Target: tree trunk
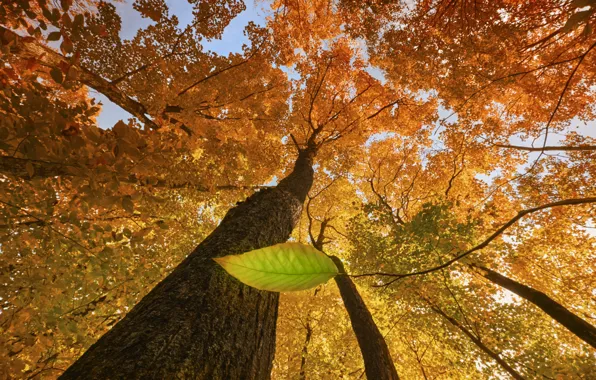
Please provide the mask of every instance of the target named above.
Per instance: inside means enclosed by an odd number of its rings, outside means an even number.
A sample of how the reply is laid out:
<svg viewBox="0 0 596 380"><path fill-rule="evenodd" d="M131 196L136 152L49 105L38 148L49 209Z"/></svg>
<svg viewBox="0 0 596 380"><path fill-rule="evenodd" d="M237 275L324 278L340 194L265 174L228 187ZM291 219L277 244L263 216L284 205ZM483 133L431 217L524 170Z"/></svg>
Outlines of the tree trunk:
<svg viewBox="0 0 596 380"><path fill-rule="evenodd" d="M345 306L350 318L352 327L360 347L364 362L366 375L369 380L395 380L399 378L388 348L384 338L377 327L366 305L361 297L355 285L345 272L343 265L340 259L334 256L329 257L334 261L340 272L334 279L338 287Z"/></svg>
<svg viewBox="0 0 596 380"><path fill-rule="evenodd" d="M301 362L299 374L299 379L302 380L306 380L306 360L308 353L308 347L313 333L312 328L310 324L310 320L308 320L306 326L306 335L301 354Z"/></svg>
<svg viewBox="0 0 596 380"><path fill-rule="evenodd" d="M186 378L211 379L268 379L270 374L275 347L275 329L279 294L262 291L243 285L218 266L211 258L241 253L286 241L299 218L304 200L311 186L313 175L312 163L314 148L301 151L292 173L273 188L259 191L230 210L217 228L167 277L148 294L117 324L93 345L63 374L62 379L163 379Z"/></svg>
<svg viewBox="0 0 596 380"><path fill-rule="evenodd" d="M532 303L541 309L555 320L588 344L596 349L596 328L576 315L554 300L549 297L544 293L510 279L492 270L482 266L472 265L472 267L477 268L483 276L492 282L505 288Z"/></svg>
<svg viewBox="0 0 596 380"><path fill-rule="evenodd" d="M506 371L516 380L524 380L524 378L514 369L509 365L496 353L482 343L482 341L468 330L455 319L445 314L443 311L436 307L431 305L432 310L443 317L453 325L459 329L467 336L472 340L474 344L494 360Z"/></svg>
<svg viewBox="0 0 596 380"><path fill-rule="evenodd" d="M342 262L338 257L327 255L334 262L338 269L339 273L334 279L339 289L345 307L349 315L352 327L357 339L363 359L365 367L365 372L369 380L398 380L399 378L388 348L384 338L378 329L372 316L354 284L346 273L345 269ZM319 233L316 239L310 233L310 226L309 233L314 247L322 252L325 238L325 231L329 223L330 219L325 219L321 224ZM308 203L306 211L312 226L312 219L309 212Z"/></svg>

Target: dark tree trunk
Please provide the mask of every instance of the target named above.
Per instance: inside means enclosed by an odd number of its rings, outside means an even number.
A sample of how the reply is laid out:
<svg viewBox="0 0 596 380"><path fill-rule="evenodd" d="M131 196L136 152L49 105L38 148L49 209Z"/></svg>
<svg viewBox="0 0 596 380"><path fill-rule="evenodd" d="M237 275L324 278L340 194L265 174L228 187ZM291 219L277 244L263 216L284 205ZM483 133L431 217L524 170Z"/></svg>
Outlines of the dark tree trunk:
<svg viewBox="0 0 596 380"><path fill-rule="evenodd" d="M229 211L220 224L175 270L148 294L117 324L98 341L62 375L62 379L171 379L178 378L213 379L268 379L270 374L275 347L275 329L279 293L260 291L242 284L229 275L214 262L211 258L240 253L286 241L299 218L304 200L312 184L312 161L314 150L301 151L292 173L273 188L259 191Z"/></svg>
<svg viewBox="0 0 596 380"><path fill-rule="evenodd" d="M483 276L492 282L507 289L537 306L559 323L587 343L596 349L596 328L576 315L554 300L549 297L544 293L522 284L485 267L473 265L473 267L478 268Z"/></svg>
<svg viewBox="0 0 596 380"><path fill-rule="evenodd" d="M301 380L305 380L306 378L306 360L308 353L308 346L309 346L313 331L309 320L306 325L306 335L301 354L301 362L299 374L299 379Z"/></svg>
<svg viewBox="0 0 596 380"><path fill-rule="evenodd" d="M310 311L307 318L306 327L305 325L306 333L305 340L302 348L301 357L301 361L299 373L299 380L306 380L306 362L308 354L308 350L311 339L313 334L312 317ZM321 288L316 288L313 295L316 297L320 289Z"/></svg>
<svg viewBox="0 0 596 380"><path fill-rule="evenodd" d="M334 261L340 272L334 279L338 287L345 306L350 318L353 330L357 338L365 366L365 372L368 379L373 380L394 380L399 378L388 348L384 338L377 327L366 305L360 295L355 285L345 272L343 265L340 259L334 256L329 257Z"/></svg>
<svg viewBox="0 0 596 380"><path fill-rule="evenodd" d="M462 325L455 319L447 315L441 310L435 306L431 306L432 310L443 317L453 325L463 332L476 346L484 352L495 361L516 380L524 380L524 378L514 369L508 364L496 353L489 348L477 337Z"/></svg>
<svg viewBox="0 0 596 380"><path fill-rule="evenodd" d="M359 293L355 285L346 273L345 269L342 262L337 256L327 256L333 260L338 269L339 273L334 279L339 288L342 299L351 321L352 328L356 336L364 362L367 378L371 380L398 380L399 378L388 348L384 338L378 329L376 324L371 314ZM330 220L326 219L321 224L319 233L316 239L310 234L314 247L322 252L325 238L325 231ZM306 210L310 221L312 222L308 207L309 203Z"/></svg>

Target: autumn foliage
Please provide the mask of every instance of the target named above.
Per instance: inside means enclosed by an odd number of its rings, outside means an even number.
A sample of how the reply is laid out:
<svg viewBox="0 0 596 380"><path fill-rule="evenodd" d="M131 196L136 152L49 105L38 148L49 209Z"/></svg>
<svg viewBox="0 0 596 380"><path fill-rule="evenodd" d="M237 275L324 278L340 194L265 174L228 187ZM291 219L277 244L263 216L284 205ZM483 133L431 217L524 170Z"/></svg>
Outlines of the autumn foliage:
<svg viewBox="0 0 596 380"><path fill-rule="evenodd" d="M293 170L298 150L314 149L314 181L290 240L315 245L342 259L384 338L401 379L590 379L596 372L596 113L596 2L592 0L547 1L385 0L281 0L253 3L240 0L188 0L193 17L185 24L165 0L136 0L131 6L149 22L130 39L121 38L120 2L92 0L19 0L0 4L0 378L56 378L117 322L219 225L227 211L256 191L266 191ZM275 358L271 377L278 379L356 379L364 377L364 364L342 300L333 282L312 290L280 295ZM246 43L240 51L224 54L209 49L235 18L255 6L266 16L245 26ZM100 96L131 116L108 126L97 122L105 107L96 100Z"/></svg>

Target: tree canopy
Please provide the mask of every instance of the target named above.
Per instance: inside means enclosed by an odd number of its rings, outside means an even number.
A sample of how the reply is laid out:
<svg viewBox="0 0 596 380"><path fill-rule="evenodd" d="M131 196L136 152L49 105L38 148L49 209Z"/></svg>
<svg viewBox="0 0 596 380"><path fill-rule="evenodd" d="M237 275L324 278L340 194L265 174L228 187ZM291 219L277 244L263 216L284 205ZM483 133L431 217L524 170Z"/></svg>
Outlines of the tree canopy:
<svg viewBox="0 0 596 380"><path fill-rule="evenodd" d="M221 223L228 210L255 192L265 192L293 170L297 152L316 148L313 183L290 240L310 244L342 259L384 338L401 379L525 378L588 379L596 372L596 51L596 2L592 0L483 1L449 0L297 0L246 2L239 0L187 0L192 13L183 15L165 0L106 1L98 0L19 0L0 4L0 373L2 378L57 378L168 274ZM356 379L364 377L364 362L338 290L330 283L305 291L281 294L277 323L277 340L272 379ZM212 48L214 41L227 43L225 29L254 7L263 17L244 23L245 45L227 55ZM122 37L124 5L132 8L148 22L130 38ZM106 106L95 99L100 97L129 115L111 126L98 121Z"/></svg>

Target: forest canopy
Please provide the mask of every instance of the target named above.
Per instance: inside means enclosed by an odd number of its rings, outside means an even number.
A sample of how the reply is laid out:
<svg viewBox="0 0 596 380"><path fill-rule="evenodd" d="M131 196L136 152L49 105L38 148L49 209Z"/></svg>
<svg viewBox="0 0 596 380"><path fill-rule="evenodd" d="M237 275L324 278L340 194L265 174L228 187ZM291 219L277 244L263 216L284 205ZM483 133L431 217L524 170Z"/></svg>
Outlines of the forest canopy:
<svg viewBox="0 0 596 380"><path fill-rule="evenodd" d="M345 285L359 293L385 343L394 369L402 379L591 379L596 369L596 0L369 0L179 0L15 0L0 4L0 378L103 378L118 368L126 378L360 379L371 373L339 279L305 291L276 293L248 288L211 260L289 242L311 245L334 259Z"/></svg>

